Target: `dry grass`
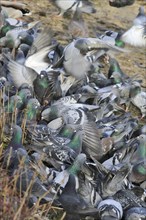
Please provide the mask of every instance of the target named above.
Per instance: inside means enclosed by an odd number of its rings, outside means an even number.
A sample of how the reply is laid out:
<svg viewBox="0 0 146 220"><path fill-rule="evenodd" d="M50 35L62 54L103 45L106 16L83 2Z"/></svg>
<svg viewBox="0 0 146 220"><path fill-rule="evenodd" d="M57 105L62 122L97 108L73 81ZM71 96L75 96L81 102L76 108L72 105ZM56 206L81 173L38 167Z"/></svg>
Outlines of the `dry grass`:
<svg viewBox="0 0 146 220"><path fill-rule="evenodd" d="M38 199L38 201L32 208L28 208L28 201L29 195L34 179L33 177L31 181L25 192L18 192L16 188L16 183L19 177L18 171L13 177L9 177L6 170L2 169L1 165L0 168L0 205L0 219L3 220L17 220L21 219L26 220L38 220L42 219L43 220L47 219L54 220L60 219L64 214L61 208L55 207L53 207L51 203L47 203L42 205L39 203L41 199L42 198ZM24 161L20 162L20 169L22 164L23 166L23 162ZM0 146L1 150L2 146Z"/></svg>
<svg viewBox="0 0 146 220"><path fill-rule="evenodd" d="M18 169L13 177L10 177L7 172L7 169L3 169L2 166L2 159L3 153L5 150L11 138L10 134L6 134L5 129L6 126L9 122L11 128L11 124L15 123L16 119L16 104L12 115L8 113L5 112L5 106L3 100L1 103L0 110L1 114L0 115L0 219L3 220L17 220L21 219L26 220L43 220L48 219L53 220L61 219L63 220L62 216L65 216L61 208L55 207L53 207L51 203L47 203L40 206L40 202L41 198L39 198L37 202L33 207L29 208L28 207L28 200L31 189L35 176L38 175L35 171L34 173L34 177L30 182L30 183L25 192L18 192L16 188L16 184L19 177L19 170L23 168L24 168L24 160L23 158L20 162L19 169ZM22 141L25 141L25 123L22 123L23 134L24 140ZM7 161L7 165L8 167L10 161L11 153ZM5 91L1 92L0 100L2 100L2 94ZM24 117L24 122L26 121Z"/></svg>
<svg viewBox="0 0 146 220"><path fill-rule="evenodd" d="M15 185L16 182L18 177L17 175L12 179L9 178L5 170L0 169L0 219L3 220L17 220L21 219L26 220L38 220L43 219L41 220L50 219L61 219L59 218L63 215L62 213L62 209L57 208L52 206L48 203L48 204L41 205L40 206L38 202L34 207L30 208L28 208L27 203L28 197L27 197L29 189L31 188L31 183L27 190L24 194L20 193L17 192Z"/></svg>

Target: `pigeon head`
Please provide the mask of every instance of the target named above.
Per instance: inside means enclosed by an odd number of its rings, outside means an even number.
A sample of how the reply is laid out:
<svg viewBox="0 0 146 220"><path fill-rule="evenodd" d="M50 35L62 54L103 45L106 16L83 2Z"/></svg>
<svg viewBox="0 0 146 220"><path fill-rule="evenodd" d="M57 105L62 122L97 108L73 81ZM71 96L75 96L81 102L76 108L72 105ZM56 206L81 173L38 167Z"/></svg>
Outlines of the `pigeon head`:
<svg viewBox="0 0 146 220"><path fill-rule="evenodd" d="M138 14L134 20L134 22L133 20L134 25L145 25L146 27L146 15L144 11L144 7L142 5L139 9L139 13Z"/></svg>

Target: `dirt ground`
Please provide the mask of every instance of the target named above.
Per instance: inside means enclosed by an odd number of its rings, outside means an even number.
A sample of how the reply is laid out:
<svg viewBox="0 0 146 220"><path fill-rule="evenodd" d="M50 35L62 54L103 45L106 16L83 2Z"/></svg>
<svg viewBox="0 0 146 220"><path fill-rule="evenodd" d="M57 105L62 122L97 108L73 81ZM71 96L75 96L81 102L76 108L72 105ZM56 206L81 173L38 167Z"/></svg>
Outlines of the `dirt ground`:
<svg viewBox="0 0 146 220"><path fill-rule="evenodd" d="M83 14L83 18L88 30L88 36L95 37L97 32L102 34L106 30L120 31L124 31L131 27L133 20L137 14L139 7L143 5L146 6L146 0L136 0L134 5L121 8L115 8L108 5L108 0L89 0L93 2L95 7L97 11L95 14ZM24 0L19 1L26 3L30 9L32 13L31 17L36 20L41 20L44 25L51 28L53 31L57 40L63 44L67 44L71 40L71 36L70 23L72 16L71 12L67 16L61 17L57 17L58 9L48 0L30 0L32 1ZM122 53L119 55L115 55L125 73L131 76L137 74L142 78L143 82L142 86L146 87L146 68L138 68L137 63L143 66L146 66L146 51L142 48L138 48L128 47L131 51L128 53Z"/></svg>

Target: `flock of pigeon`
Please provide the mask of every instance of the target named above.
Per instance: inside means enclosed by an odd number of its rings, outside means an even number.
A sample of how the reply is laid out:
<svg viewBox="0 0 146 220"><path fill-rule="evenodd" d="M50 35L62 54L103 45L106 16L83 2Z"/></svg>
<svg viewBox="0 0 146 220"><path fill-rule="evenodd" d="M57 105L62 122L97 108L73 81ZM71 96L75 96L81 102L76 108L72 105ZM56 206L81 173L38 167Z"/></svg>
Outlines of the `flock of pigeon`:
<svg viewBox="0 0 146 220"><path fill-rule="evenodd" d="M143 6L139 8L139 12L135 19L131 28L121 35L115 32L106 31L104 35L93 38L77 38L64 47L54 39L50 30L44 29L39 21L28 23L19 18L29 11L25 4L9 1L1 1L0 12L0 94L1 104L0 108L1 120L1 134L9 135L12 127L12 136L8 146L4 147L1 162L2 169L7 169L8 174L14 179L17 174L16 188L23 193L29 191L27 200L29 208L38 203L51 203L55 206L62 207L66 213L65 219L70 220L86 219L105 220L146 220L146 127L142 122L146 115L146 93L142 87L140 76L130 77L123 72L118 62L111 53L124 53L128 56L127 50L123 47L124 43L139 47L146 47L146 17ZM93 6L89 1L61 0L52 1L59 8L62 16L68 10L74 11L79 10L84 13L96 13ZM118 7L133 4L135 1L127 1L109 0L110 5ZM134 117L128 109L131 104L135 105L140 111L141 115ZM110 66L106 75L101 71L106 62Z"/></svg>

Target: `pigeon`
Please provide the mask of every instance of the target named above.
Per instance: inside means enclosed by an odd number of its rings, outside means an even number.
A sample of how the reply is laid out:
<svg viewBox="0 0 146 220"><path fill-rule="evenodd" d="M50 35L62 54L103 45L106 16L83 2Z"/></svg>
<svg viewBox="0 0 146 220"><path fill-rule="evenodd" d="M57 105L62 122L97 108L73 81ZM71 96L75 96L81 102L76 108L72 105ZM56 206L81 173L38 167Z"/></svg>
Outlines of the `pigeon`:
<svg viewBox="0 0 146 220"><path fill-rule="evenodd" d="M48 162L52 164L57 169L63 165L71 165L77 156L77 155L81 153L82 145L82 130L76 126L74 125L65 125L59 132L51 129L46 126L42 125L37 125L36 127L27 125L27 129L29 133L29 137L30 141L33 146L32 149L42 154L46 157Z"/></svg>
<svg viewBox="0 0 146 220"><path fill-rule="evenodd" d="M18 63L23 65L25 62L25 56L23 51L21 50L17 50L15 57L15 61Z"/></svg>
<svg viewBox="0 0 146 220"><path fill-rule="evenodd" d="M20 21L16 19L9 18L5 18L4 21L2 21L0 29L0 34L1 38L6 36L7 32L16 28L16 30L19 26L20 29L23 29L24 26L27 26L27 24Z"/></svg>
<svg viewBox="0 0 146 220"><path fill-rule="evenodd" d="M131 5L134 4L135 0L109 0L109 5L113 7L117 7L118 8Z"/></svg>
<svg viewBox="0 0 146 220"><path fill-rule="evenodd" d="M80 38L75 40L65 47L63 54L63 59L64 57L63 64L64 68L67 74L73 76L78 80L85 79L87 79L88 75L90 71L93 72L94 70L94 63L97 62L98 58L102 56L109 50L119 51L123 51L124 53L124 50L116 46L115 46L108 42L102 40L98 38Z"/></svg>
<svg viewBox="0 0 146 220"><path fill-rule="evenodd" d="M99 211L99 215L101 220L121 220L123 215L123 210L121 204L115 200L111 198L106 198L108 199L103 200L99 203L97 208Z"/></svg>
<svg viewBox="0 0 146 220"><path fill-rule="evenodd" d="M70 174L74 175L77 178L78 175L81 171L86 160L86 155L82 153L80 153L75 159L72 164L72 165L67 168L67 169L62 171L55 177L54 182L55 183L59 186L61 187L61 189L65 187L68 181Z"/></svg>
<svg viewBox="0 0 146 220"><path fill-rule="evenodd" d="M72 103L72 101L68 102L61 100L63 101L59 102L58 101L50 106L46 106L42 111L41 114L41 118L49 122L59 117L62 117L64 122L64 123L69 124L83 124L83 123L88 121L88 116L90 119L90 114L88 114L88 111L98 109L98 106L94 105L83 104L77 103ZM91 117L92 119L92 116Z"/></svg>
<svg viewBox="0 0 146 220"><path fill-rule="evenodd" d="M53 120L53 124L44 124L40 122L40 124L34 125L36 126L32 125L28 126L27 129L29 131L29 135L30 135L32 139L35 138L38 140L40 136L40 140L45 141L47 135L49 140L49 137L53 142L54 140L54 144L60 143L61 145L64 144L68 144L71 140L76 134L77 131L81 129L80 126L76 125L72 125L70 124L64 125L61 118L57 118L56 120ZM59 125L54 125L54 121L57 124ZM43 136L44 134L44 138L43 140Z"/></svg>
<svg viewBox="0 0 146 220"><path fill-rule="evenodd" d="M14 27L8 24L9 25L5 24L2 28L1 31L2 36L0 40L0 45L3 46L9 47L11 49L15 49L19 47L21 43L25 43L29 45L31 45L33 41L34 33L37 31L40 24L39 22L32 22L27 25L26 24L22 24L22 26ZM34 32L33 34L28 32Z"/></svg>
<svg viewBox="0 0 146 220"><path fill-rule="evenodd" d="M134 151L132 156L131 157L130 162L133 166L130 175L129 173L129 178L131 182L140 183L138 182L143 182L145 179L145 156L146 158L145 151L146 151L145 148L145 143L146 135L142 134L136 138L138 143L137 149Z"/></svg>
<svg viewBox="0 0 146 220"><path fill-rule="evenodd" d="M100 161L112 148L113 144L113 142L112 138L109 137L105 138L101 138L101 134L99 130L97 129L96 125L97 124L93 122L91 123L92 122L83 124L83 129L84 133L83 140L83 152L87 154L88 155L92 156L98 160Z"/></svg>
<svg viewBox="0 0 146 220"><path fill-rule="evenodd" d="M40 103L44 103L43 102L45 99L45 97L49 96L51 88L50 90L49 87L49 78L46 72L44 70L44 72L42 71L40 75L38 75L36 79L35 78L33 85L34 83L34 91L36 96Z"/></svg>
<svg viewBox="0 0 146 220"><path fill-rule="evenodd" d="M104 41L111 43L111 44L116 46L119 47L123 48L125 47L125 43L121 40L121 37L122 33L114 31L108 30L106 31L102 34L103 35L97 33L97 36L98 38L103 40Z"/></svg>
<svg viewBox="0 0 146 220"><path fill-rule="evenodd" d="M26 59L26 57L27 56L29 49L30 51L30 45L29 45L25 43L21 43L18 48L17 51L18 53L19 50L22 51ZM24 62L23 65L25 63L25 59ZM27 43L28 43L28 42L27 41ZM21 64L22 64L22 63L21 62Z"/></svg>
<svg viewBox="0 0 146 220"><path fill-rule="evenodd" d="M24 15L30 15L30 10L28 9L26 4L17 2L1 1L2 13L9 17L14 18L19 18L23 16Z"/></svg>
<svg viewBox="0 0 146 220"><path fill-rule="evenodd" d="M144 182L146 178L145 179L146 173L146 160L143 161L138 163L133 166L131 172L129 176L129 180L133 183L140 183Z"/></svg>
<svg viewBox="0 0 146 220"><path fill-rule="evenodd" d="M22 99L23 105L23 109L25 107L27 103L30 98L33 98L32 92L30 87L28 87L30 86L26 84L22 84L21 88L20 86L18 92L18 96Z"/></svg>
<svg viewBox="0 0 146 220"><path fill-rule="evenodd" d="M76 182L75 178L73 174L70 174L68 181L66 185L58 199L61 204L66 212L67 212L67 215L76 217L76 219L79 219L79 216L93 216L98 214L98 213L97 209L93 208L89 208L87 203L85 201L78 193L76 190ZM70 219L69 217L68 219Z"/></svg>
<svg viewBox="0 0 146 220"><path fill-rule="evenodd" d="M103 40L117 46L118 47L125 47L125 44L128 44L137 47L145 47L146 43L145 38L146 33L145 26L146 16L144 11L144 7L142 5L139 9L139 13L138 14L134 20L133 22L133 26L123 33L124 32L106 31L104 32L106 33L102 34L103 35L97 34L97 38L98 37Z"/></svg>
<svg viewBox="0 0 146 220"><path fill-rule="evenodd" d="M75 12L78 8L82 11L80 12L89 13L87 14L95 13L96 11L96 10L93 6L91 2L88 0L85 1L81 0L56 0L51 3L55 4L60 10L60 15L62 15L66 12L71 10L71 11Z"/></svg>
<svg viewBox="0 0 146 220"><path fill-rule="evenodd" d="M108 78L114 78L115 82L118 83L122 83L129 79L129 77L124 73L120 67L119 63L118 62L115 58L109 57L109 62L110 66L108 72ZM119 73L115 75L114 74L114 73ZM118 77L115 76L120 76Z"/></svg>
<svg viewBox="0 0 146 220"><path fill-rule="evenodd" d="M81 153L82 148L82 144L83 132L82 128L78 127L80 128L76 127L75 131L71 138L71 140L68 144L67 146L76 152L77 156L80 152Z"/></svg>
<svg viewBox="0 0 146 220"><path fill-rule="evenodd" d="M134 20L133 22L133 26L129 29L123 34L122 34L121 38L124 42L136 47L145 47L146 43L146 16L144 11L144 7L141 6L139 9L139 12L137 16Z"/></svg>
<svg viewBox="0 0 146 220"><path fill-rule="evenodd" d="M23 21L13 18L5 18L5 20L4 24L6 25L10 25L12 28L13 30L13 28L27 26L27 22Z"/></svg>
<svg viewBox="0 0 146 220"><path fill-rule="evenodd" d="M127 177L131 169L132 168L128 165L124 165L123 167L118 170L115 174L115 175L111 180L111 176L108 181L108 176L107 179L103 184L103 194L104 198L106 196L112 196L117 192L120 190L121 190L125 180Z"/></svg>
<svg viewBox="0 0 146 220"><path fill-rule="evenodd" d="M7 99L5 96L3 98L7 100L4 103L4 105L1 112L3 115L4 118L5 116L5 122L8 126L9 123L13 124L13 123L15 124L17 120L17 117L20 111L22 110L23 102L20 96L16 95L13 95Z"/></svg>
<svg viewBox="0 0 146 220"><path fill-rule="evenodd" d="M121 206L122 204L123 211L124 211L132 207L141 207L145 206L145 202L144 202L137 196L135 194L132 190L128 189L126 189L122 190L124 189L120 190L113 195L113 197L116 201L120 202Z"/></svg>
<svg viewBox="0 0 146 220"><path fill-rule="evenodd" d="M20 96L16 95L14 95L9 98L9 99L5 104L5 112L8 113L13 113L19 109L20 110L23 104L23 102Z"/></svg>
<svg viewBox="0 0 146 220"><path fill-rule="evenodd" d="M133 188L131 189L135 194L137 196L143 201L145 202L146 195L145 194L145 190L140 186L133 186Z"/></svg>
<svg viewBox="0 0 146 220"><path fill-rule="evenodd" d="M26 125L32 123L36 123L37 121L37 116L40 106L40 104L36 98L30 98L27 103L26 106L26 112L24 112L23 119L26 124Z"/></svg>
<svg viewBox="0 0 146 220"><path fill-rule="evenodd" d="M8 171L9 175L12 175L15 170L16 169L18 168L20 161L20 154L22 158L23 157L26 157L26 159L28 158L26 149L25 148L22 143L22 129L18 125L14 125L12 129L13 129L13 132L12 137L9 143L7 148L6 149L3 154L3 168L6 168Z"/></svg>
<svg viewBox="0 0 146 220"><path fill-rule="evenodd" d="M54 143L51 137L52 145L52 147L49 147L43 150L47 155L49 158L50 156L50 162L54 164L55 162L56 164L56 165L53 166L56 167L58 162L58 168L61 164L63 165L68 164L72 164L72 163L79 153L81 153L82 143L82 131L77 131L73 136L70 141L69 143L62 143L59 137L55 138L58 140L57 142L54 138Z"/></svg>
<svg viewBox="0 0 146 220"><path fill-rule="evenodd" d="M92 177L88 175L87 174L87 164L86 162L86 167L84 166L82 171L84 172L82 173L80 173L79 176L78 181L79 179L79 187L78 191L79 195L83 198L88 205L88 206L94 208L92 207L96 207L99 202L103 200L102 199L99 193L96 189L96 187L93 181L92 182ZM93 170L93 174L94 176L94 172ZM85 170L86 169L86 172ZM88 170L89 172L89 169Z"/></svg>
<svg viewBox="0 0 146 220"><path fill-rule="evenodd" d="M32 153L30 154L30 158L31 162L30 165L32 168L33 169L36 171L37 175L39 175L40 179L44 182L46 182L46 178L47 180L47 181L51 183L51 182L53 179L52 177L52 180L50 176L50 179L49 176L54 175L51 172L51 168L48 168L43 162L43 158L41 154L37 152ZM55 175L55 170L54 173ZM57 174L57 171L56 172ZM55 179L55 176L54 177Z"/></svg>
<svg viewBox="0 0 146 220"><path fill-rule="evenodd" d="M19 28L15 28L11 30L7 31L6 35L0 39L0 46L1 46L5 47L4 46L12 49L14 48L18 48L19 44L20 46L21 40L19 37L19 36L22 32L26 30L27 29L21 28L17 27Z"/></svg>
<svg viewBox="0 0 146 220"><path fill-rule="evenodd" d="M146 208L144 207L131 207L133 208L129 208L124 215L124 219L127 220L132 220L133 219L138 220L139 219L144 220L146 217Z"/></svg>
<svg viewBox="0 0 146 220"><path fill-rule="evenodd" d="M137 165L145 160L145 154L144 144L145 136L143 134L138 137L134 139L129 140L131 141L126 142L124 148L123 146L119 148L113 156L113 163L116 167L116 169L117 169L126 163L130 165L131 167ZM139 174L140 176L140 171Z"/></svg>
<svg viewBox="0 0 146 220"><path fill-rule="evenodd" d="M136 128L136 131L134 131L131 137L131 139L139 136L142 134L146 134L146 125L144 125L140 126L137 130Z"/></svg>
<svg viewBox="0 0 146 220"><path fill-rule="evenodd" d="M57 43L55 44L51 44L51 39L52 35L51 30L45 30L41 32L40 32L36 38L34 40L28 52L25 63L25 66L30 68L32 69L39 74L42 72L40 71L46 70L49 65L49 58L47 63L48 53L53 50L54 50L57 45Z"/></svg>
<svg viewBox="0 0 146 220"><path fill-rule="evenodd" d="M9 60L8 61L7 67L9 71L9 74L13 83L16 87L17 89L21 87L23 83L24 85L25 83L29 85L33 90L33 83L37 76L37 74L34 70L30 68L20 64L15 61L12 61L14 60L8 58L8 57L5 58Z"/></svg>
<svg viewBox="0 0 146 220"><path fill-rule="evenodd" d="M136 152L135 150L132 156L130 161L132 165L133 164L143 161L144 159L145 161L145 155L146 157L145 153L146 155L145 148L146 148L145 144L146 136L145 134L141 134L141 135L134 139L134 141L132 141L130 145L134 145L135 142L137 147L136 150Z"/></svg>
<svg viewBox="0 0 146 220"><path fill-rule="evenodd" d="M130 93L131 99L131 103L137 107L141 112L141 115L143 119L146 115L146 92L141 90L141 88L135 88L135 91L131 89Z"/></svg>
<svg viewBox="0 0 146 220"><path fill-rule="evenodd" d="M86 25L83 19L81 10L78 8L77 8L74 14L72 19L69 24L68 31L69 29L69 34L70 34L72 38L79 37L88 37L89 32L88 30L87 23Z"/></svg>
<svg viewBox="0 0 146 220"><path fill-rule="evenodd" d="M0 90L1 90L5 87L6 81L7 81L5 77L0 77Z"/></svg>
<svg viewBox="0 0 146 220"><path fill-rule="evenodd" d="M48 191L33 171L29 168L30 159L27 152L25 148L22 144L22 130L18 125L14 125L13 128L13 134L10 143L9 143L7 148L3 155L3 168L7 168L9 175L11 175L14 179L16 175L16 187L18 191L23 192L27 191L27 188L31 188L30 190L32 195L39 198L44 196L44 199L46 199L46 201L52 201L53 199L53 195L50 195ZM21 168L21 163L23 166L23 168Z"/></svg>
<svg viewBox="0 0 146 220"><path fill-rule="evenodd" d="M60 71L52 70L51 70L47 72L45 71L41 71L40 75L37 75L37 76L33 83L34 88L34 92L36 97L41 104L48 104L52 101L53 97L55 99L60 98L62 94L62 90L60 80Z"/></svg>

